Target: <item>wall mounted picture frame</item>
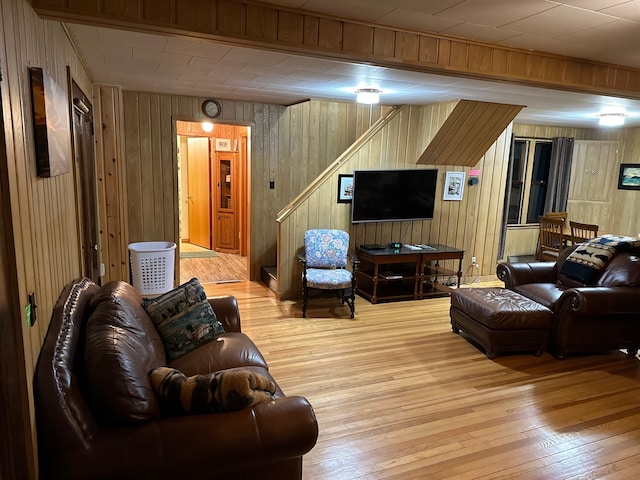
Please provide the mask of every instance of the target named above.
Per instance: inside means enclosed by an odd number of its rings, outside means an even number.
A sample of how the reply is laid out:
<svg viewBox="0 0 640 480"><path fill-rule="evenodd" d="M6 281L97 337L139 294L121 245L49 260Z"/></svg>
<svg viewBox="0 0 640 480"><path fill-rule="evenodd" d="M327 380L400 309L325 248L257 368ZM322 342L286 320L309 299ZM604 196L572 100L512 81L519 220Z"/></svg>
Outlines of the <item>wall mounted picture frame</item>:
<svg viewBox="0 0 640 480"><path fill-rule="evenodd" d="M446 172L446 175L444 189L443 200L447 200L462 201L463 195L466 174L463 172Z"/></svg>
<svg viewBox="0 0 640 480"><path fill-rule="evenodd" d="M353 196L353 175L349 174L339 174L338 179L338 194L337 203L351 203Z"/></svg>
<svg viewBox="0 0 640 480"><path fill-rule="evenodd" d="M231 141L230 139L220 138L216 138L215 141L215 150L218 151L231 151L232 147L231 146Z"/></svg>
<svg viewBox="0 0 640 480"><path fill-rule="evenodd" d="M633 190L640 190L640 164L621 164L620 168L618 185L618 189Z"/></svg>
<svg viewBox="0 0 640 480"><path fill-rule="evenodd" d="M54 81L41 67L30 67L29 71L31 87L32 108L36 157L36 170L38 176L46 178L69 173L72 155L71 151L70 109L67 92Z"/></svg>

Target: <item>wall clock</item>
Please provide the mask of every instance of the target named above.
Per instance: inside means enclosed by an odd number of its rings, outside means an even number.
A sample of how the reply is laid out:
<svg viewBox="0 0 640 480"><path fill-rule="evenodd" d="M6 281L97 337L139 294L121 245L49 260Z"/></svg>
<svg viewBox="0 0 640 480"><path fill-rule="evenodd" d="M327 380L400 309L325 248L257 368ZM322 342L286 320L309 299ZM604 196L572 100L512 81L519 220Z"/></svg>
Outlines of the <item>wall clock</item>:
<svg viewBox="0 0 640 480"><path fill-rule="evenodd" d="M207 99L202 104L202 111L204 115L210 118L217 118L221 113L222 109L221 104L217 101L213 99Z"/></svg>

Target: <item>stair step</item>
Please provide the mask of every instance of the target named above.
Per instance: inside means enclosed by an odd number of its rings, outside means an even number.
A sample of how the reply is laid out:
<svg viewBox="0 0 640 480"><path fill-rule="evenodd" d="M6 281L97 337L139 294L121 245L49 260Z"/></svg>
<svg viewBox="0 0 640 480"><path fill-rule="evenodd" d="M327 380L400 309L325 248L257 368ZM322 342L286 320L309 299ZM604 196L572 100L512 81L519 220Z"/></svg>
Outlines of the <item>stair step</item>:
<svg viewBox="0 0 640 480"><path fill-rule="evenodd" d="M276 292L277 284L277 266L263 266L261 269L261 281L268 286L269 289Z"/></svg>

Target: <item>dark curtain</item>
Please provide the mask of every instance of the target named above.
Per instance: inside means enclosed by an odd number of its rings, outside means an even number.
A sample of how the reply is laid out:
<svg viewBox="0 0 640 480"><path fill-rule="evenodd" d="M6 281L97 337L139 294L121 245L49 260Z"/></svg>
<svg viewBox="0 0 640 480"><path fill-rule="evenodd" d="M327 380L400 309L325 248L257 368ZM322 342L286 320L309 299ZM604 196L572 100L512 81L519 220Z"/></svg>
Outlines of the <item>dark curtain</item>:
<svg viewBox="0 0 640 480"><path fill-rule="evenodd" d="M551 159L547 190L544 211L566 212L567 208L571 170L572 156L574 144L574 139L569 137L555 137L552 141Z"/></svg>
<svg viewBox="0 0 640 480"><path fill-rule="evenodd" d="M502 259L504 255L508 217L508 210L509 206L511 189L510 186L512 181L513 173L512 165L513 163L515 135L512 135L511 142L507 175L505 187L505 195L503 207L502 224L499 239L497 258L498 261Z"/></svg>

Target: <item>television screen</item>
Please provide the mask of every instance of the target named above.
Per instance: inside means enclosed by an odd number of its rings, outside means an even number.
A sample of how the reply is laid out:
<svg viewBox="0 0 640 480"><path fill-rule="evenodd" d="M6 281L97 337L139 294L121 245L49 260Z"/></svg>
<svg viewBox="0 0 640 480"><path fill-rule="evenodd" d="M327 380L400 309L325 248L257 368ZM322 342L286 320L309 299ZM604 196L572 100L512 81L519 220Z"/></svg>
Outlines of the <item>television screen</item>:
<svg viewBox="0 0 640 480"><path fill-rule="evenodd" d="M397 169L395 170L354 170L352 208L352 223L415 220L433 219L437 178L437 169Z"/></svg>

